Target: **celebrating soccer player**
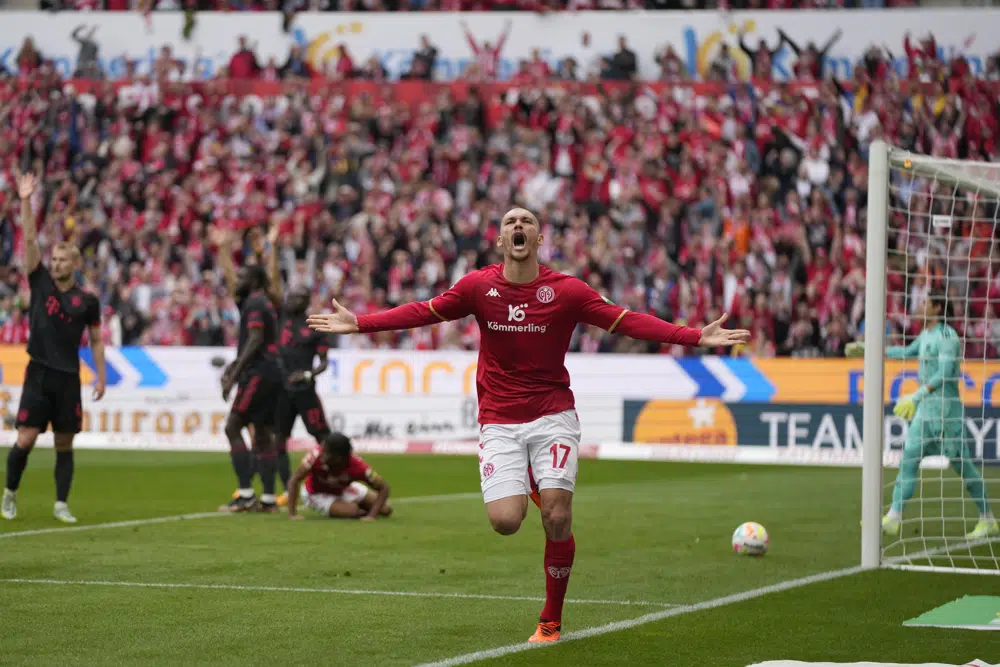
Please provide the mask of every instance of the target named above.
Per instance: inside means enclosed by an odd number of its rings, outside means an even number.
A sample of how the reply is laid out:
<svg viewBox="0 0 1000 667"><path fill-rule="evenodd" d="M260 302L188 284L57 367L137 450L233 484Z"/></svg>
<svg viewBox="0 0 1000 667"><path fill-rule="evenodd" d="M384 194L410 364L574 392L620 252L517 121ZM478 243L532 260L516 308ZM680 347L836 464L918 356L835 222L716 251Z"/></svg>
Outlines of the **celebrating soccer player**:
<svg viewBox="0 0 1000 667"><path fill-rule="evenodd" d="M350 440L342 433L329 433L303 460L291 479L289 485L288 514L290 519L302 519L296 511L300 498L305 505L325 516L333 518L358 518L365 521L375 520L379 516L391 516L392 508L388 500L390 491L389 485L362 459L354 454Z"/></svg>
<svg viewBox="0 0 1000 667"><path fill-rule="evenodd" d="M538 501L547 540L544 556L546 598L532 642L556 641L560 637L562 609L575 553L575 542L571 529L571 511L581 433L564 359L575 327L581 322L642 340L713 348L749 342L750 331L722 329L726 316L700 330L671 324L648 315L630 312L605 300L584 282L538 264L538 249L543 240L535 214L517 207L503 217L497 245L503 251L504 262L468 274L447 291L427 302L411 303L380 313L358 317L334 301L332 313L309 316L309 325L321 332L347 334L413 328L475 315L482 333L477 374L477 388L479 405L481 485L489 521L496 532L506 536L517 532L527 512L527 500L533 489L528 473L529 466L540 493Z"/></svg>
<svg viewBox="0 0 1000 667"><path fill-rule="evenodd" d="M923 330L908 346L887 347L886 357L890 359L918 359L919 390L899 399L894 408L895 415L911 422L908 429L890 508L882 520L883 532L888 535L899 535L904 505L914 494L919 474L920 461L925 457L943 454L949 458L952 467L960 476L980 513L980 520L967 537L974 540L1000 534L1000 526L990 510L983 478L974 464L965 438L965 414L959 391L961 342L957 332L947 323L950 307L946 293L932 290L922 303ZM849 343L845 351L847 357L859 357L864 355L864 343Z"/></svg>
<svg viewBox="0 0 1000 667"><path fill-rule="evenodd" d="M238 512L243 511L277 511L275 492L276 455L274 444L274 417L282 382L277 346L277 316L270 294L267 273L261 265L242 266L237 273L232 260L232 239L228 232L216 230L212 237L218 248L218 256L227 284L241 311L237 359L224 370L221 382L223 399L227 400L233 388L238 384L238 390L225 426L225 432L230 444L231 460L238 484L237 496L219 510ZM262 493L259 503L252 485L254 454L256 458L256 469L261 481ZM248 451L241 430L252 425L253 455Z"/></svg>
<svg viewBox="0 0 1000 667"><path fill-rule="evenodd" d="M84 330L87 330L97 372L93 393L94 401L104 396L106 382L104 350L100 328L100 306L97 297L81 289L73 276L80 264L80 250L72 243L60 242L53 247L49 270L42 265L35 218L30 200L36 189L36 179L31 173L18 176L17 188L21 203L21 220L25 250L24 267L30 286L30 335L27 349L30 359L26 372L16 420L17 438L7 457L6 485L0 505L0 517L13 520L17 515L16 494L31 451L39 434L52 425L56 455L54 478L56 486L55 518L65 523L77 523L67 504L74 473L73 443L75 435L82 429L82 415L79 350Z"/></svg>

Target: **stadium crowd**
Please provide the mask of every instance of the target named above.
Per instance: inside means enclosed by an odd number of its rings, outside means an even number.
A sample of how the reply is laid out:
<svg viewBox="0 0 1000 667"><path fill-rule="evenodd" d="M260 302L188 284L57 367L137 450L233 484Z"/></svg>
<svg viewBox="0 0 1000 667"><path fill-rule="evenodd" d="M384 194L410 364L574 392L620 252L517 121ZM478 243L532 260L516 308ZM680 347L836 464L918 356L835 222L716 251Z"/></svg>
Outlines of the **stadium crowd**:
<svg viewBox="0 0 1000 667"><path fill-rule="evenodd" d="M586 10L618 10L635 9L658 10L735 9L832 9L900 7L918 4L915 0L40 0L40 9L54 10L92 11L96 10L123 11L146 8L158 11L196 10L203 11L343 11L366 12L404 11L531 11L538 12Z"/></svg>
<svg viewBox="0 0 1000 667"><path fill-rule="evenodd" d="M912 77L900 81L877 48L857 64L854 81L819 80L817 63L804 55L799 83L754 86L735 82L701 84L625 83L571 87L529 79L509 85L398 84L355 89L288 84L283 94L261 98L226 95L230 81L219 79L197 86L139 77L117 86L98 82L87 95L64 85L43 60L32 72L0 80L0 342L24 342L26 281L18 270L21 254L14 172L29 169L45 177L35 200L44 247L61 238L75 239L84 250L86 286L102 298L108 343L180 346L233 344L238 313L222 286L215 255L215 233L242 234L238 262L254 262L269 224L280 227L279 249L286 282L310 287L318 310L334 295L359 314L434 295L475 267L499 260L494 247L499 216L516 201L539 213L546 239L543 262L581 277L622 306L697 327L728 309L735 324L755 331L753 346L736 354L835 356L862 331L868 147L875 138L935 156L994 160L1000 124L993 84L973 76L963 58L943 63L927 40L912 49ZM896 334L908 328L928 270L943 266L927 255L929 216L945 207L958 219L974 216L964 202L909 189L910 215L894 214L890 246L906 243L909 264L894 264L890 313ZM413 332L352 338L349 345L426 349L474 349L478 334L475 324L463 320ZM983 317L1000 295L1000 281L970 280L968 307L985 353L996 354L1000 337ZM658 351L642 343L581 327L572 348L589 352ZM950 230L983 260L963 275L987 275L992 228L969 223ZM421 100L407 103L406 86L420 86ZM986 244L968 241L985 233Z"/></svg>

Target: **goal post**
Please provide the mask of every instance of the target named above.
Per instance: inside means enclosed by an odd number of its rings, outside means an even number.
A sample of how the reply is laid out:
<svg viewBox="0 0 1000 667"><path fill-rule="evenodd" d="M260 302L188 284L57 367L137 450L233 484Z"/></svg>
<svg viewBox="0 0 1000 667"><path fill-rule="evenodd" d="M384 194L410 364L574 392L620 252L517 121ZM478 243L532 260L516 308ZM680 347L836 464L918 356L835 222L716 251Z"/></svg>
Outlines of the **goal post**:
<svg viewBox="0 0 1000 667"><path fill-rule="evenodd" d="M993 376L1000 377L1000 302L1000 249L1000 164L943 159L907 152L878 140L869 147L865 277L862 508L861 567L885 567L937 571L1000 574L1000 534L975 534L991 516L990 498L1000 508L1000 455L997 435L1000 428L1000 410L993 409ZM916 393L917 414L909 422L892 414L893 404ZM883 532L883 516L889 515L889 529Z"/></svg>

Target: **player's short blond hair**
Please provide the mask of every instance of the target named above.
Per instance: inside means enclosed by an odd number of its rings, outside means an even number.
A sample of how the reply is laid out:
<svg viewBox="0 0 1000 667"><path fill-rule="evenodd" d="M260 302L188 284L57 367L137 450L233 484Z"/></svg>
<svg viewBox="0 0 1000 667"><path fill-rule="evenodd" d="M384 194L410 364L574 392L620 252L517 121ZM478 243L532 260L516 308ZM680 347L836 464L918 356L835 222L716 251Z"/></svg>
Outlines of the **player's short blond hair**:
<svg viewBox="0 0 1000 667"><path fill-rule="evenodd" d="M79 260L81 257L81 253L79 247L72 243L67 241L60 241L53 246L53 252L58 251L63 251L68 253L73 260Z"/></svg>

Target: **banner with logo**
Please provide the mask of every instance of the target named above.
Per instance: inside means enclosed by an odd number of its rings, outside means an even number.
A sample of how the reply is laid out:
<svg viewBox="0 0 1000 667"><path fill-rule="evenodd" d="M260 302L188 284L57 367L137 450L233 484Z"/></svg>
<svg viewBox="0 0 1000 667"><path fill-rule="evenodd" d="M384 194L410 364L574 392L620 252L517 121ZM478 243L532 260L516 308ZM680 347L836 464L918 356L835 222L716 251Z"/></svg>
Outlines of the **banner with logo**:
<svg viewBox="0 0 1000 667"><path fill-rule="evenodd" d="M704 73L724 43L731 48L738 67L745 75L750 69L749 59L737 46L740 31L754 49L761 38L772 48L782 44L772 61L776 80L789 79L796 57L792 48L781 41L777 30L782 29L802 47L811 42L830 47L825 64L826 71L849 80L856 63L870 44L887 45L894 54L896 69L906 71L903 37L909 32L917 39L932 31L942 57L966 53L974 73L982 73L995 45L990 36L1000 32L1000 10L966 9L833 10L738 12L633 12L625 13L579 12L542 15L530 13L441 13L363 14L332 12L298 14L289 33L283 32L281 13L198 13L196 27L190 40L182 39L184 19L182 12L154 13L149 24L139 13L5 12L0 31L0 65L15 71L15 58L24 37L31 36L40 50L67 78L75 70L79 46L72 36L75 28L93 29L102 65L112 79L125 72L124 56L139 62L139 73L148 73L162 46L170 46L175 57L199 68L209 78L227 65L242 34L248 36L262 65L273 58L280 66L294 43L302 47L309 63L319 70L337 58L337 47L345 46L358 66L375 56L395 79L408 70L422 33L439 49L436 73L438 80L453 80L475 59L473 48L496 45L500 50L499 78L508 79L537 46L551 66L571 55L583 65L597 55L609 55L616 51L618 36L624 34L637 57L641 77L655 80L660 73L654 58L667 44L672 45L690 72ZM589 32L592 48L582 47L581 34Z"/></svg>
<svg viewBox="0 0 1000 667"><path fill-rule="evenodd" d="M860 405L864 388L863 361L840 359L756 359L725 357L674 357L667 355L570 354L566 361L575 395L606 397L610 405L624 399L666 399L675 400L714 399L728 403L758 403ZM476 352L352 350L331 350L329 370L317 379L319 391L335 394L446 396L456 395L475 396L478 356ZM235 358L235 348L179 347L108 347L106 353L109 394L137 389L155 389L199 395L208 387L217 387L224 367ZM961 391L965 405L993 407L1000 398L1000 361L966 361L962 367ZM915 362L887 362L885 368L885 399L888 404L919 387ZM24 346L0 345L0 385L20 386L28 360ZM94 361L88 349L82 348L81 380L88 385L95 377ZM514 319L497 326L525 326Z"/></svg>
<svg viewBox="0 0 1000 667"><path fill-rule="evenodd" d="M659 445L710 445L726 447L750 447L803 452L825 453L860 460L863 443L863 408L859 405L726 403L711 399L698 399L693 401L626 400L624 404L622 442L629 443ZM1000 430L1000 408L967 409L965 423L965 440L974 458L1000 463L997 443ZM886 450L898 452L905 444L909 423L891 414L891 408L887 406L884 421L884 445Z"/></svg>

